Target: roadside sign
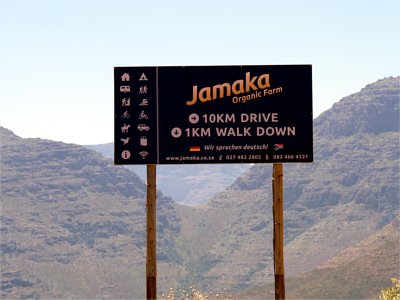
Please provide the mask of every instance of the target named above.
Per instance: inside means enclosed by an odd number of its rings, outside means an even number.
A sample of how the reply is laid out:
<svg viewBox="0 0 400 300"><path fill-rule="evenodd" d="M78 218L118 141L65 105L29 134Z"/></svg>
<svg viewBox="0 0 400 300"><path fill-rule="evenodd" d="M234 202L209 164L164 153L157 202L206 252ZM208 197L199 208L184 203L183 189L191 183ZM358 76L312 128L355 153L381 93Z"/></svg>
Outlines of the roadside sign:
<svg viewBox="0 0 400 300"><path fill-rule="evenodd" d="M115 115L114 164L187 164L313 162L312 70L311 65L283 65L257 66L205 66L183 67L116 67L114 71Z"/></svg>

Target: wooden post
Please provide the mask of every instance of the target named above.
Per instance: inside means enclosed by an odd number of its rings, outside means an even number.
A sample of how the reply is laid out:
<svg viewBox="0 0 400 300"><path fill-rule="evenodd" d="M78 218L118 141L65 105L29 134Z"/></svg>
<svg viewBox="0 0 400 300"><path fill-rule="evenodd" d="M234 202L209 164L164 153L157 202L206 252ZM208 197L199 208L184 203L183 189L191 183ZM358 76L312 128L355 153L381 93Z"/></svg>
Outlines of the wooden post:
<svg viewBox="0 0 400 300"><path fill-rule="evenodd" d="M274 262L275 286L275 299L285 299L285 292L284 269L284 256L283 252L284 248L284 229L283 206L283 163L273 163L273 176L272 180L273 198L273 240Z"/></svg>
<svg viewBox="0 0 400 300"><path fill-rule="evenodd" d="M147 165L147 180L146 184L147 186L146 209L146 277L146 292L148 300L152 300L157 299L157 287L156 282L157 270L156 247L156 165Z"/></svg>

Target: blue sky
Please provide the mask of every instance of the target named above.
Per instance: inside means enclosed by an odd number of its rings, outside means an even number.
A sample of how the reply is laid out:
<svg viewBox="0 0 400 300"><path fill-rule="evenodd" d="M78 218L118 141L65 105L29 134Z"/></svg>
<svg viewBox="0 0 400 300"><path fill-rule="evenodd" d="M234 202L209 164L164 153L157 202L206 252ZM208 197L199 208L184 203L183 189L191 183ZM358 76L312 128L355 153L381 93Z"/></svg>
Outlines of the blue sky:
<svg viewBox="0 0 400 300"><path fill-rule="evenodd" d="M111 142L113 138L113 66L174 65L232 65L251 64L266 65L289 64L313 64L313 104L315 117L345 96L358 91L366 85L386 76L398 76L400 72L400 0L291 0L270 1L254 0L151 1L119 0L0 0L0 124L23 137L37 137L79 144L94 144Z"/></svg>

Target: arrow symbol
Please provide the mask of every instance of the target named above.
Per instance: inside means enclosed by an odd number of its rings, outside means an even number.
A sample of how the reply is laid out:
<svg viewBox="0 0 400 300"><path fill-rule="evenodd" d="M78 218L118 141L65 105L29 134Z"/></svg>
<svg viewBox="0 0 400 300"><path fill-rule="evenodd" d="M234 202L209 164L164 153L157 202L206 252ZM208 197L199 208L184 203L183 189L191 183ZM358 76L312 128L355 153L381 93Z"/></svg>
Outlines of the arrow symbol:
<svg viewBox="0 0 400 300"><path fill-rule="evenodd" d="M176 127L172 129L171 132L172 137L177 138L179 138L182 134L182 130L178 127Z"/></svg>
<svg viewBox="0 0 400 300"><path fill-rule="evenodd" d="M198 114L194 113L193 113L189 115L189 122L193 124L195 124L199 122L199 118L200 119Z"/></svg>

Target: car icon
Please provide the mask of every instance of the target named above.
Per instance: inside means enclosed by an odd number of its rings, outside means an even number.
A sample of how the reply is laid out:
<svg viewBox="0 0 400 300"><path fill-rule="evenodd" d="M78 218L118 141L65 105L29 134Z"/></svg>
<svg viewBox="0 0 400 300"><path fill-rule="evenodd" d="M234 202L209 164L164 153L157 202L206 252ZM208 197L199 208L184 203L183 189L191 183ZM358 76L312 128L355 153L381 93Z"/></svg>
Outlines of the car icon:
<svg viewBox="0 0 400 300"><path fill-rule="evenodd" d="M150 127L144 124L139 124L137 128L138 128L139 131L149 131Z"/></svg>

